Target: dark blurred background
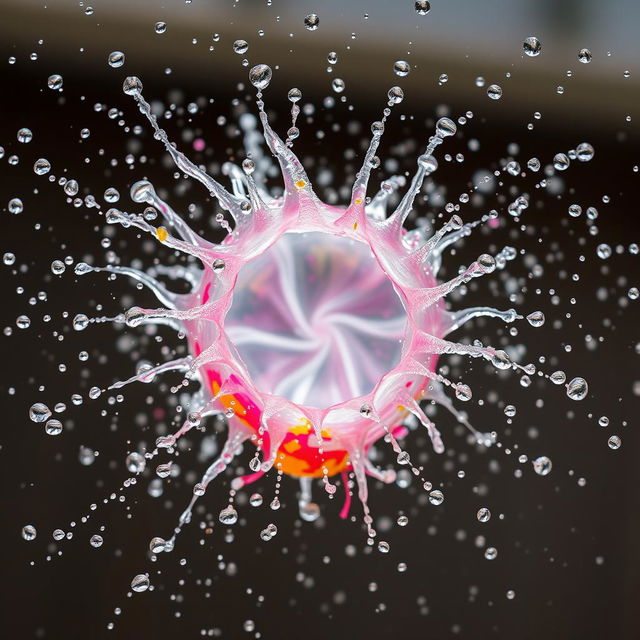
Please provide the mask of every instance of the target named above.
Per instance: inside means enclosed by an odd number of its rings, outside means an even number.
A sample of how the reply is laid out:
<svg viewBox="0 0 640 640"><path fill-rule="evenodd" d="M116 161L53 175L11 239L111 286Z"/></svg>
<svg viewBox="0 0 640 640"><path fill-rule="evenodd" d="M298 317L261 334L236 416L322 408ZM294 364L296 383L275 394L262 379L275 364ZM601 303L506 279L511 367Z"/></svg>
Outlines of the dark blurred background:
<svg viewBox="0 0 640 640"><path fill-rule="evenodd" d="M7 638L195 637L330 638L640 638L637 604L640 593L640 521L637 416L639 388L637 304L626 295L638 282L637 258L628 247L639 240L638 206L639 4L627 0L605 3L573 1L433 2L429 14L417 16L412 2L148 2L0 1L0 69L3 91L0 126L1 252L16 254L15 265L1 265L2 335L1 542L4 581L0 609L0 635ZM501 447L478 448L448 414L435 414L448 452L436 457L420 431L409 435L405 445L446 497L442 506L429 505L421 488L371 487L371 506L390 554L367 550L358 505L352 507L353 522L337 518L341 500L329 501L314 487L324 515L315 525L298 521L295 481L284 478L280 512L252 508L238 500L241 519L229 532L216 520L230 487L228 476L210 487L194 522L183 532L173 553L148 559L149 539L168 536L215 444L198 432L177 460L183 472L154 497L153 463L132 487L122 490L126 454L167 431L173 414L168 387L179 379L127 388L123 404L87 400L88 389L130 376L138 358L161 362L178 341L168 329L152 333L103 324L74 333L69 322L76 313L114 314L136 303L151 307L153 299L122 278L52 276L50 262L68 256L103 264L114 250L123 264L177 259L130 230L106 228L96 210L68 204L62 188L31 169L37 157L48 158L54 176L78 180L82 197L116 187L122 209L135 210L127 188L147 176L181 213L192 209L193 226L210 238L221 237L204 189L179 177L121 86L125 75L140 75L148 99L179 146L219 178L221 162L244 157L236 116L254 107L241 60L273 66L275 78L265 96L272 120L281 135L289 125L287 90L297 85L314 114L300 117L301 136L294 147L315 179L334 171L318 191L327 199L346 196L339 189L360 165L370 123L380 117L388 87L400 83L407 96L390 117L372 187L391 174L412 170L438 116L474 113L464 132L439 150L440 167L425 191L419 214L432 215L471 186L476 174L535 156L546 166L554 155L587 140L597 149L594 161L573 165L545 190L534 187L543 172L518 181L507 176L460 213L466 221L495 206L502 212L522 189L531 195L531 205L519 224L504 215L499 229L478 231L445 261L445 279L483 252L497 253L506 243L527 251L506 270L472 283L453 307L477 304L545 311L546 324L536 329L522 321L515 336L497 322L476 321L455 334L459 339L516 345L522 362L548 358L539 368L587 377L591 393L583 402L571 402L560 388L537 379L526 389L515 374L498 375L483 363L450 360L452 378L460 374L474 390L474 401L464 407L477 429L497 432ZM68 403L62 436L50 437L27 417L34 401ZM516 458L549 455L554 469L543 478ZM155 590L127 596L134 574L148 572ZM568 217L569 204L598 208L596 221ZM532 34L542 41L540 57L522 56L522 40ZM413 71L404 79L392 74L394 60L409 60ZM107 54L119 50L127 54L124 67L109 68ZM266 544L258 534L270 521L278 525L278 535ZM305 31L302 19L313 10L321 19L317 31ZM486 85L500 83L504 93L500 102L487 99ZM21 197L25 210L17 216L7 212L9 199ZM46 88L51 74L64 76L62 93ZM32 543L20 537L23 525L33 524L39 533ZM614 254L605 261L595 255L599 243L609 243ZM55 544L50 534L58 526L74 539ZM490 522L479 523L475 512L486 505L493 512ZM588 66L578 62L577 52L586 46L594 56ZM29 145L16 141L21 126L34 131ZM269 499L275 479L269 478L255 486ZM249 42L247 55L232 53L237 37ZM613 451L606 444L612 433L622 437L622 448ZM331 91L333 77L346 81L343 95ZM32 318L29 330L15 327L21 313ZM327 52L337 51L339 61L328 74ZM511 425L503 413L506 404L518 406ZM394 525L400 512L410 517L407 528ZM81 407L69 402L72 392L86 396ZM202 153L191 148L199 136L208 144ZM495 561L483 557L489 545L499 550ZM99 549L88 543L94 533L105 538ZM200 521L214 523L211 535L198 528ZM157 20L168 23L164 34L153 31ZM393 464L383 448L378 464ZM463 164L443 157L463 153ZM248 449L238 464L247 468ZM142 125L139 135L124 129Z"/></svg>

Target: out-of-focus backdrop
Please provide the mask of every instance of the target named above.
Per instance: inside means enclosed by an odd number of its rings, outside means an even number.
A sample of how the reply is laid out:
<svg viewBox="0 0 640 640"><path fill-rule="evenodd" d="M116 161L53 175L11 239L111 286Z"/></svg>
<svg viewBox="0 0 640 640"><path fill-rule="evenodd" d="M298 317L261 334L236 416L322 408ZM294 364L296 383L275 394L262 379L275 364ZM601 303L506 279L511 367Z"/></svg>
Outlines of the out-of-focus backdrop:
<svg viewBox="0 0 640 640"><path fill-rule="evenodd" d="M8 638L251 638L362 638L635 639L640 637L640 522L638 446L638 310L626 292L638 282L637 258L627 248L639 239L638 192L640 77L640 4L634 1L522 0L433 0L427 15L418 15L411 0L315 1L0 0L0 145L5 151L0 163L0 253L14 252L17 263L0 271L1 325L13 329L2 337L0 469L2 585L0 636ZM193 203L198 229L215 236L211 204L197 185L182 182L121 85L125 75L139 75L155 111L180 147L220 177L220 163L243 154L234 123L239 109L255 109L246 78L251 64L270 63L275 75L265 97L273 123L282 134L290 124L286 91L297 85L311 109L299 119L301 134L294 147L324 191L344 198L346 192L326 184L327 166L337 187L358 167L370 123L380 117L389 87L399 83L407 95L389 119L373 184L397 171L411 171L438 115L472 113L465 139L446 140L436 180L420 213L436 212L507 158L550 160L586 140L597 149L592 163L576 163L547 191L526 183L533 202L517 235L508 225L472 236L444 266L448 278L480 253L513 244L529 254L509 268L518 288L501 276L470 284L466 302L510 308L509 293L525 312L541 308L548 319L542 328L520 325L517 338L496 323L480 321L457 335L497 344L508 341L525 345L522 357L589 379L591 395L580 404L536 378L526 389L515 375L497 377L478 362L464 366L465 379L486 406L466 406L472 423L531 456L549 455L554 470L542 478L502 449L473 447L451 417L437 415L448 453L436 457L419 433L406 441L447 495L441 507L418 503L425 492L372 486L372 507L391 553L366 553L360 522L341 521L336 504L319 496L324 515L315 525L298 521L294 481L283 479L283 508L276 515L243 505L232 542L215 518L226 499L229 479L209 488L204 502L216 525L211 536L187 527L175 551L150 562L147 552L150 537L169 534L192 488L180 477L154 495L152 464L134 487L121 492L126 454L142 440L150 447L169 415L160 411L150 424L147 385L127 391L125 402L105 417L88 401L67 411L63 435L51 438L27 418L28 407L38 398L53 402L131 374L130 346L158 362L165 359L160 342L122 327L95 326L80 334L69 330L70 319L98 300L107 314L153 300L124 281L52 276L50 263L67 255L103 263L112 248L126 262L169 257L123 228L107 233L92 211L68 205L61 188L32 172L34 160L46 156L56 177L74 178L99 198L108 186L119 189L122 208L129 209L128 186L145 175L183 212ZM156 590L127 596L132 576L148 570ZM193 455L179 458L186 469L201 469L209 454L193 438ZM572 203L598 208L596 222L567 216ZM523 56L522 41L534 35L543 43L539 57ZM279 533L270 543L257 538L268 520L277 522ZM400 79L391 70L396 59L411 63L411 74ZM72 540L57 545L50 536L56 526L74 534ZM15 217L5 210L10 198L21 197L25 210ZM39 532L32 544L21 539L20 529L30 522ZM312 11L321 18L318 30L306 31L302 20ZM15 137L21 126L33 130L33 141L23 146ZM63 75L63 93L46 88L51 74ZM613 249L610 260L598 259L595 247L606 241ZM126 53L122 68L106 64L110 51ZM233 53L232 43L241 37L250 44L246 55ZM29 331L15 328L20 314L33 318ZM502 100L489 100L487 86L500 84ZM479 524L476 511L490 506L492 520ZM503 413L508 402L519 407L511 425ZM91 379L76 354L89 351ZM617 452L606 445L611 434L623 437ZM132 144L123 127L143 126ZM95 550L88 540L98 532L106 542ZM409 527L394 526L400 512L409 515ZM583 47L593 54L588 65L577 60ZM194 136L207 141L203 152L192 149ZM331 90L334 77L345 81L342 94ZM272 479L256 486L267 496L273 489ZM495 561L483 557L487 546L499 549ZM338 53L337 65L326 62L330 51ZM597 426L601 415L609 417L609 428Z"/></svg>

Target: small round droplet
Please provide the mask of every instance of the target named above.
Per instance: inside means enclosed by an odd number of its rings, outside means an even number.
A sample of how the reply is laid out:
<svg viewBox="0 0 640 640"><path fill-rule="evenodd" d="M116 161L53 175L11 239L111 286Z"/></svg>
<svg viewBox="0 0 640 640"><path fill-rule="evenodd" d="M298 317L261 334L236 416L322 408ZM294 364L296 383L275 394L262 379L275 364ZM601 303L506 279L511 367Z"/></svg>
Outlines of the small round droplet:
<svg viewBox="0 0 640 640"><path fill-rule="evenodd" d="M436 124L436 135L441 138L452 136L457 132L457 126L450 118L444 117L438 120Z"/></svg>
<svg viewBox="0 0 640 640"><path fill-rule="evenodd" d="M405 77L410 73L411 67L407 61L399 60L394 63L393 70L396 75L400 77Z"/></svg>
<svg viewBox="0 0 640 640"><path fill-rule="evenodd" d="M143 86L141 81L138 77L134 76L128 76L123 83L123 92L128 95L134 96L140 94L142 90Z"/></svg>
<svg viewBox="0 0 640 640"><path fill-rule="evenodd" d="M554 156L553 161L553 165L555 169L559 171L563 171L567 169L570 164L570 160L566 154L562 153L559 153Z"/></svg>
<svg viewBox="0 0 640 640"><path fill-rule="evenodd" d="M496 84L491 84L487 89L487 93L488 97L494 100L499 100L502 96L502 88Z"/></svg>
<svg viewBox="0 0 640 640"><path fill-rule="evenodd" d="M32 141L33 135L31 130L27 128L20 128L17 133L17 139L20 143L27 144Z"/></svg>
<svg viewBox="0 0 640 640"><path fill-rule="evenodd" d="M21 214L24 208L22 200L19 198L12 198L8 203L8 211L15 215Z"/></svg>
<svg viewBox="0 0 640 640"><path fill-rule="evenodd" d="M541 456L532 461L534 470L538 475L545 476L551 472L552 468L552 463L550 459L546 456Z"/></svg>
<svg viewBox="0 0 640 640"><path fill-rule="evenodd" d="M436 489L429 493L429 502L433 505L437 506L443 503L444 499L444 495L442 491Z"/></svg>
<svg viewBox="0 0 640 640"><path fill-rule="evenodd" d="M162 21L159 21L155 23L154 29L157 34L162 34L166 32L167 28L167 23Z"/></svg>
<svg viewBox="0 0 640 640"><path fill-rule="evenodd" d="M52 414L48 406L42 403L35 403L30 407L29 412L29 416L32 421L36 423L40 423L44 422L49 419Z"/></svg>
<svg viewBox="0 0 640 640"><path fill-rule="evenodd" d="M258 507L262 505L263 503L263 499L262 495L258 493L255 493L250 496L249 501L250 505L254 507Z"/></svg>
<svg viewBox="0 0 640 640"><path fill-rule="evenodd" d="M248 51L249 47L248 42L245 40L240 39L233 42L233 50L236 54L243 55Z"/></svg>
<svg viewBox="0 0 640 640"><path fill-rule="evenodd" d="M103 543L103 537L97 534L90 537L90 545L95 548L97 548L101 547Z"/></svg>
<svg viewBox="0 0 640 640"><path fill-rule="evenodd" d="M45 426L45 430L46 434L54 436L59 435L62 431L62 424L59 420L55 419L51 419L46 422Z"/></svg>
<svg viewBox="0 0 640 640"><path fill-rule="evenodd" d="M298 102L302 97L302 93L300 89L294 87L294 88L290 89L287 96L290 102L294 103L294 104Z"/></svg>
<svg viewBox="0 0 640 640"><path fill-rule="evenodd" d="M146 465L146 461L143 455L137 452L131 452L127 457L125 463L127 468L129 472L138 474L145 470Z"/></svg>
<svg viewBox="0 0 640 640"><path fill-rule="evenodd" d="M238 516L237 511L232 507L234 506L229 505L220 511L219 516L219 520L221 523L229 526L234 524L237 522Z"/></svg>
<svg viewBox="0 0 640 640"><path fill-rule="evenodd" d="M416 12L420 15L426 15L430 11L431 7L429 0L416 0L414 5Z"/></svg>
<svg viewBox="0 0 640 640"><path fill-rule="evenodd" d="M133 591L138 593L146 591L149 588L150 584L149 578L147 574L137 574L133 579L131 583L131 587Z"/></svg>
<svg viewBox="0 0 640 640"><path fill-rule="evenodd" d="M52 74L54 75L49 76L47 83L48 87L52 90L60 90L63 85L63 77L57 74Z"/></svg>
<svg viewBox="0 0 640 640"><path fill-rule="evenodd" d="M108 64L113 68L118 68L123 66L125 61L125 54L120 51L114 51L109 54L108 59Z"/></svg>
<svg viewBox="0 0 640 640"><path fill-rule="evenodd" d="M587 396L588 392L588 385L585 379L581 377L575 377L568 383L567 388L567 396L571 399L577 401L583 400Z"/></svg>
<svg viewBox="0 0 640 640"><path fill-rule="evenodd" d="M587 64L591 61L592 57L592 55L589 49L585 48L584 48L579 51L578 55L578 59L581 63L586 64Z"/></svg>
<svg viewBox="0 0 640 640"><path fill-rule="evenodd" d="M272 70L268 65L260 64L253 67L252 68L249 73L249 79L252 85L260 91L261 91L267 88L272 78Z"/></svg>
<svg viewBox="0 0 640 640"><path fill-rule="evenodd" d="M37 535L36 528L32 525L27 525L22 528L22 538L27 541L31 541L35 539Z"/></svg>
<svg viewBox="0 0 640 640"><path fill-rule="evenodd" d="M314 31L318 29L320 20L317 14L313 13L308 15L304 19L304 24L306 29L310 31Z"/></svg>
<svg viewBox="0 0 640 640"><path fill-rule="evenodd" d="M34 172L38 175L44 175L48 173L51 169L51 165L47 159L43 158L39 158L34 164Z"/></svg>
<svg viewBox="0 0 640 640"><path fill-rule="evenodd" d="M579 217L582 213L582 207L577 204L573 204L568 207L568 212L571 217Z"/></svg>
<svg viewBox="0 0 640 640"><path fill-rule="evenodd" d="M477 513L477 520L483 523L486 522L490 519L491 515L491 513L489 509L484 507L479 509Z"/></svg>
<svg viewBox="0 0 640 640"><path fill-rule="evenodd" d="M523 45L523 49L524 53L528 56L534 57L539 55L541 51L542 46L539 40L535 36L530 36L525 39Z"/></svg>
<svg viewBox="0 0 640 640"><path fill-rule="evenodd" d="M586 162L592 160L595 153L594 148L590 143L584 142L579 144L576 148L576 155L578 160L582 162Z"/></svg>
<svg viewBox="0 0 640 640"><path fill-rule="evenodd" d="M314 502L306 502L299 505L299 513L301 518L307 522L311 522L315 521L319 518L320 514L320 508L318 504Z"/></svg>
<svg viewBox="0 0 640 640"><path fill-rule="evenodd" d="M620 437L616 435L612 435L608 440L608 445L610 449L615 450L619 449L622 445L622 441Z"/></svg>
<svg viewBox="0 0 640 640"><path fill-rule="evenodd" d="M344 91L345 87L345 82L340 78L335 78L332 82L332 87L333 91L337 93L341 93Z"/></svg>
<svg viewBox="0 0 640 640"><path fill-rule="evenodd" d="M493 560L497 557L498 553L496 548L494 547L488 547L485 551L484 555L487 560Z"/></svg>
<svg viewBox="0 0 640 640"><path fill-rule="evenodd" d="M389 103L393 104L397 104L401 103L404 98L404 92L399 86L395 86L389 89L388 94Z"/></svg>
<svg viewBox="0 0 640 640"><path fill-rule="evenodd" d="M540 311L535 311L527 315L527 320L531 326L535 327L539 327L543 325L545 321L545 315Z"/></svg>

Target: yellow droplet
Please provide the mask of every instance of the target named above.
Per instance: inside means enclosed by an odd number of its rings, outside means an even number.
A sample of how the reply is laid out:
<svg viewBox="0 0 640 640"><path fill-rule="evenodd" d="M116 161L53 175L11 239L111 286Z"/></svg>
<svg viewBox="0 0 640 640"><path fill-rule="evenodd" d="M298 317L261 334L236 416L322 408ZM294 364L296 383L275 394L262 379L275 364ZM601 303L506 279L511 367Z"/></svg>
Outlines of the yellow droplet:
<svg viewBox="0 0 640 640"><path fill-rule="evenodd" d="M358 226L358 222L354 222L353 227L354 230L356 230Z"/></svg>
<svg viewBox="0 0 640 640"><path fill-rule="evenodd" d="M299 189L301 189L305 187L306 186L306 182L304 180L300 180L296 182L295 181L295 186Z"/></svg>
<svg viewBox="0 0 640 640"><path fill-rule="evenodd" d="M167 230L163 227L158 227L156 231L156 235L158 239L162 242L163 242L167 239L168 235L168 234Z"/></svg>
<svg viewBox="0 0 640 640"><path fill-rule="evenodd" d="M359 204L358 205L362 203L362 198L359 198L355 200L355 204Z"/></svg>

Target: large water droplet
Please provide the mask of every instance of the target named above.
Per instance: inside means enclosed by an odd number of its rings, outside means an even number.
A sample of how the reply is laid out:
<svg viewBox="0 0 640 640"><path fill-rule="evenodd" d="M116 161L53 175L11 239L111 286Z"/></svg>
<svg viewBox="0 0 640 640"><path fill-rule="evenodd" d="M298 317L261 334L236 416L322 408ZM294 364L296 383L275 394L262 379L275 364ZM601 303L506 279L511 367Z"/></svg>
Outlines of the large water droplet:
<svg viewBox="0 0 640 640"><path fill-rule="evenodd" d="M42 403L35 403L30 407L29 412L29 416L32 421L36 423L40 423L44 422L49 419L52 414L48 406Z"/></svg>
<svg viewBox="0 0 640 640"><path fill-rule="evenodd" d="M525 39L523 45L523 50L526 55L533 57L537 56L540 54L542 46L539 40L535 36L530 36Z"/></svg>
<svg viewBox="0 0 640 640"><path fill-rule="evenodd" d="M534 470L538 475L545 476L551 472L552 468L552 463L550 459L546 456L541 456L532 461Z"/></svg>
<svg viewBox="0 0 640 640"><path fill-rule="evenodd" d="M133 579L131 583L131 587L133 591L138 593L146 591L149 588L150 584L149 578L147 574L137 574Z"/></svg>
<svg viewBox="0 0 640 640"><path fill-rule="evenodd" d="M304 24L306 29L310 31L316 30L319 26L320 20L317 14L313 13L308 15L304 19Z"/></svg>
<svg viewBox="0 0 640 640"><path fill-rule="evenodd" d="M260 64L252 68L249 73L249 79L252 85L261 91L267 88L272 78L272 70L268 65Z"/></svg>
<svg viewBox="0 0 640 640"><path fill-rule="evenodd" d="M583 399L587 396L588 392L588 385L585 379L581 377L575 377L568 383L567 388L567 395L570 399L578 401Z"/></svg>
<svg viewBox="0 0 640 640"><path fill-rule="evenodd" d="M113 68L118 68L123 66L125 61L125 54L120 51L114 51L109 54L108 59L108 64Z"/></svg>

